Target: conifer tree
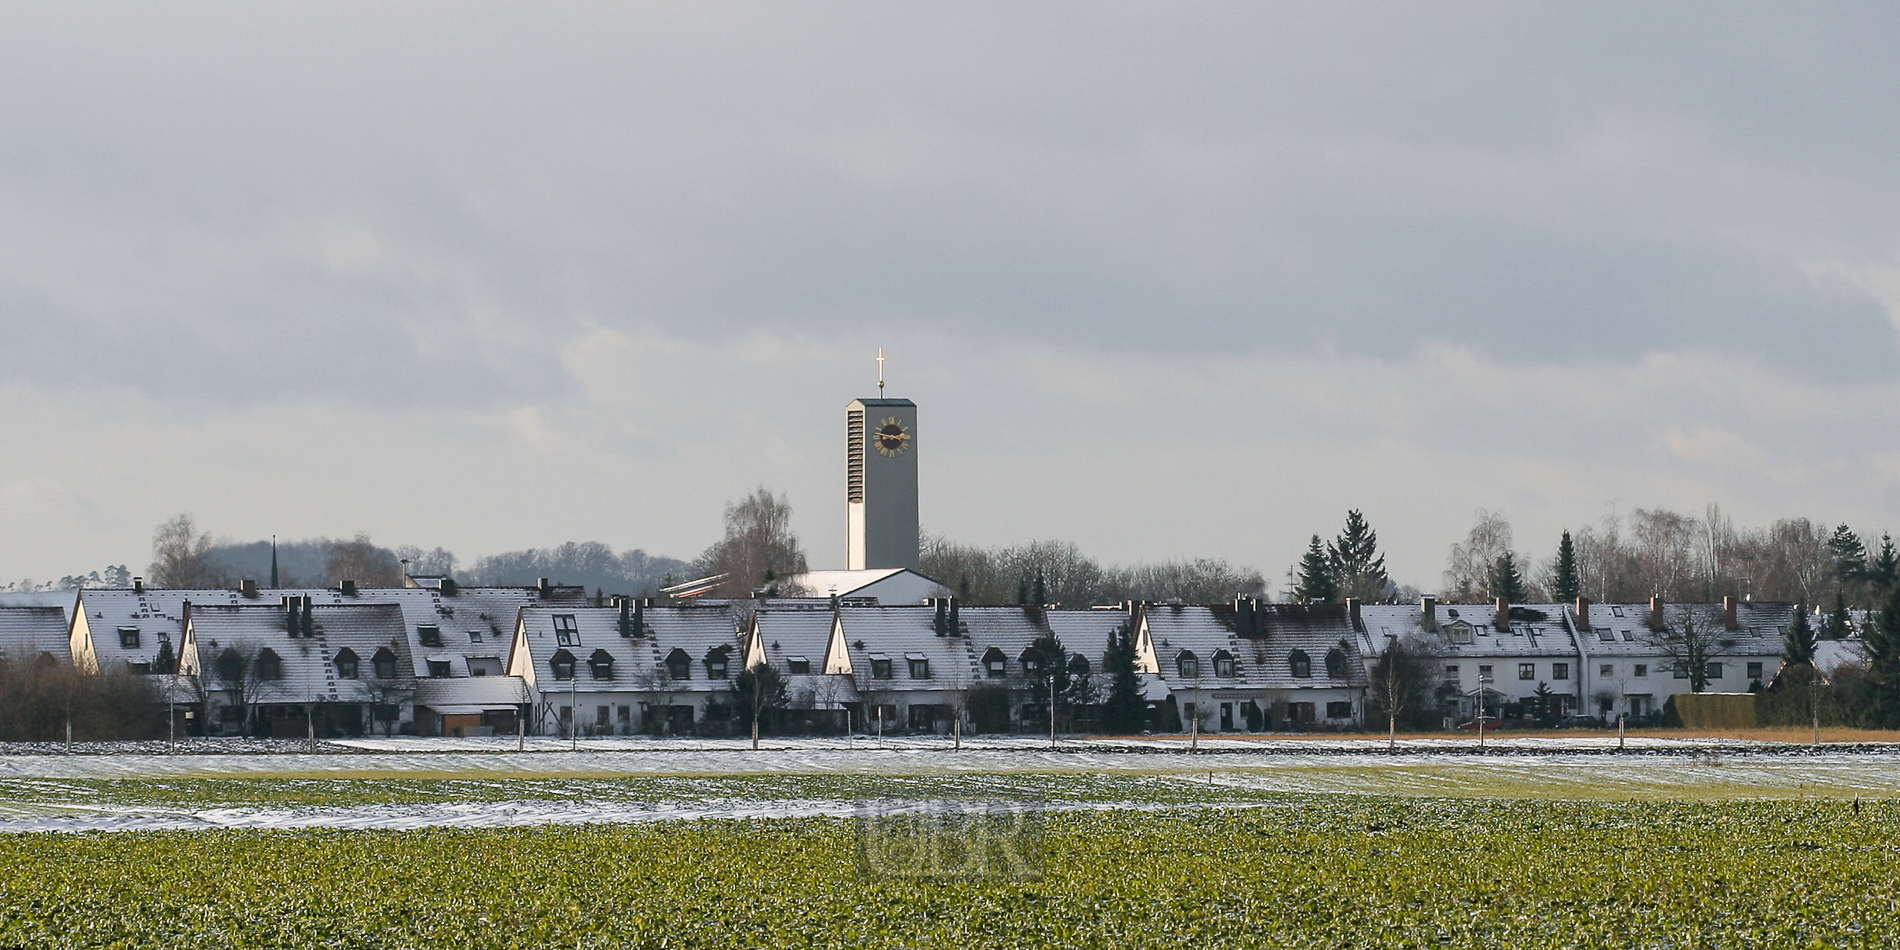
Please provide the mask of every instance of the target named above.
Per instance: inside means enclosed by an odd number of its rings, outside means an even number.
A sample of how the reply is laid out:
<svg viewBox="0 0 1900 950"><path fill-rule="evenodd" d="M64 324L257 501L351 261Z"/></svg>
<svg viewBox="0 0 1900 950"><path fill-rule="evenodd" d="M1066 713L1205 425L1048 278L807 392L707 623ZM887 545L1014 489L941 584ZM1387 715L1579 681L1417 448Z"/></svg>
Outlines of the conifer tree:
<svg viewBox="0 0 1900 950"><path fill-rule="evenodd" d="M1900 579L1900 555L1890 534L1883 533L1878 551L1869 561L1865 577L1874 588L1877 595L1882 596L1894 586L1896 581Z"/></svg>
<svg viewBox="0 0 1900 950"><path fill-rule="evenodd" d="M1811 666L1814 660L1816 641L1815 633L1809 619L1809 613L1805 604L1798 604L1788 633L1784 641L1784 660L1790 667Z"/></svg>
<svg viewBox="0 0 1900 950"><path fill-rule="evenodd" d="M1582 586L1573 539L1569 531L1565 530L1562 534L1553 575L1551 593L1554 599L1560 602L1574 601L1582 595Z"/></svg>
<svg viewBox="0 0 1900 950"><path fill-rule="evenodd" d="M1840 524L1827 542L1828 550L1834 561L1837 581L1844 584L1861 580L1867 573L1867 552L1861 539L1845 524Z"/></svg>
<svg viewBox="0 0 1900 950"><path fill-rule="evenodd" d="M1308 550L1301 560L1298 570L1298 581L1294 591L1294 599L1301 603L1334 601L1338 595L1338 588L1334 578L1331 565L1318 535L1313 535Z"/></svg>
<svg viewBox="0 0 1900 950"><path fill-rule="evenodd" d="M1147 726L1147 703L1141 692L1141 684L1136 668L1137 657L1133 631L1125 624L1112 634L1105 662L1105 670L1110 680L1108 693L1102 708L1103 726L1112 734L1132 734L1140 732Z"/></svg>
<svg viewBox="0 0 1900 950"><path fill-rule="evenodd" d="M1382 555L1378 552L1376 532L1370 527L1359 509L1350 509L1347 514L1345 525L1336 539L1326 546L1326 554L1336 590L1334 595L1369 599L1382 598L1389 583Z"/></svg>
<svg viewBox="0 0 1900 950"><path fill-rule="evenodd" d="M1502 598L1511 603L1522 603L1526 597L1524 581L1511 552L1505 551L1494 563L1488 586L1493 597Z"/></svg>
<svg viewBox="0 0 1900 950"><path fill-rule="evenodd" d="M1822 634L1822 639L1841 640L1849 638L1852 632L1851 616L1842 595L1837 589L1836 607L1829 617Z"/></svg>
<svg viewBox="0 0 1900 950"><path fill-rule="evenodd" d="M1891 728L1900 724L1900 585L1889 592L1877 617L1864 634L1869 663L1868 681L1872 688L1873 712L1880 724Z"/></svg>
<svg viewBox="0 0 1900 950"><path fill-rule="evenodd" d="M1040 606L1048 603L1048 593L1045 575L1042 569L1038 568L1034 577L1032 592L1035 605Z"/></svg>

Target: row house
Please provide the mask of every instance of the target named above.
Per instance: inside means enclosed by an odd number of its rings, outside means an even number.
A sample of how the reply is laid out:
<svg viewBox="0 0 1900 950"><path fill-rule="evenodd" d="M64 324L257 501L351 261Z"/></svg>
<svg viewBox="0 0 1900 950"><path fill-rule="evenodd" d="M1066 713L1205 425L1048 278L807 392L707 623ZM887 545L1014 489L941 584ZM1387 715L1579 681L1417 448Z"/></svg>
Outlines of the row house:
<svg viewBox="0 0 1900 950"><path fill-rule="evenodd" d="M541 734L720 731L749 712L734 708L733 678L764 663L786 683L792 730L948 732L960 717L990 732L1048 728L1051 700L1032 685L1043 680L1037 641L1052 634L1062 643L1068 677L1093 684L1094 694L1071 695L1073 729L1089 728L1108 686L1104 665L1112 638L1125 629L1134 637L1137 676L1159 727L1197 720L1205 730L1346 727L1362 722L1367 668L1342 605L1273 605L1247 600L1217 607L1133 604L1111 609L1053 610L1037 607L961 607L949 597L914 606L855 605L823 600L712 603L664 608L625 598L609 607L533 607L522 609L508 668L532 695L531 730Z"/></svg>
<svg viewBox="0 0 1900 950"><path fill-rule="evenodd" d="M244 618L245 638L264 646L267 630L280 629L287 637L293 616L299 626L329 618L372 616L395 625L385 632L397 643L384 644L397 666L374 687L381 701L337 699L343 705L377 707L380 720L365 709L327 712L316 725L333 732L398 730L449 736L515 732L516 718L530 704L524 683L506 675L507 658L520 610L528 605L587 603L583 588L540 583L532 587L463 587L446 578L413 578L402 588L361 588L347 580L337 587L263 590L248 580L235 589L158 589L138 584L126 589L88 589L73 594L64 640L73 664L90 672L126 671L166 678L154 681L187 732L231 732L256 719L249 708L230 713L231 705L250 706L245 692L219 680L215 657L203 653L206 637L195 638L188 664L184 640L190 618L209 609L245 609L231 616ZM330 652L323 667L285 663L283 680L270 687L272 715L295 720L310 696L327 696L327 680L345 679L337 659L354 657L360 670L384 669L350 643L351 654ZM369 614L335 613L330 608L379 607Z"/></svg>
<svg viewBox="0 0 1900 950"><path fill-rule="evenodd" d="M1481 709L1493 714L1506 705L1527 705L1544 689L1557 716L1578 714L1604 718L1656 716L1670 697L1687 692L1743 692L1762 688L1778 671L1783 641L1796 608L1791 604L1726 600L1718 604L1669 604L1656 597L1647 603L1593 603L1584 598L1570 604L1442 604L1427 596L1417 605L1349 605L1363 654L1375 662L1391 643L1405 641L1432 658L1438 669L1437 699L1443 716L1468 721Z"/></svg>
<svg viewBox="0 0 1900 950"><path fill-rule="evenodd" d="M286 596L281 604L185 605L179 680L196 685L190 700L204 710L207 722L222 733L267 731L273 736L292 737L364 733L391 727L414 698L416 683L403 613L396 604L314 604L302 596Z"/></svg>
<svg viewBox="0 0 1900 950"><path fill-rule="evenodd" d="M1199 730L1250 731L1353 727L1363 722L1368 671L1345 604L1271 604L1241 597L1231 605L1193 607L1172 605L1146 607L1139 614L1142 635L1152 642L1162 676L1184 715L1197 718Z"/></svg>

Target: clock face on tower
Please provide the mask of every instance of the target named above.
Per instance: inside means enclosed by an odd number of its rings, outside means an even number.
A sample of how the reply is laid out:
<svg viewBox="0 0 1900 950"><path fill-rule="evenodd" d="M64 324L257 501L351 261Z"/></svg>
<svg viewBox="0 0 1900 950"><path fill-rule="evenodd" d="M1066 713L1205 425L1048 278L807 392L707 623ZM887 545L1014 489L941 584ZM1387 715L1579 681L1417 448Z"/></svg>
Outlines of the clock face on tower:
<svg viewBox="0 0 1900 950"><path fill-rule="evenodd" d="M903 456L909 446L912 437L908 428L897 417L886 417L871 434L872 441L879 453L887 457Z"/></svg>

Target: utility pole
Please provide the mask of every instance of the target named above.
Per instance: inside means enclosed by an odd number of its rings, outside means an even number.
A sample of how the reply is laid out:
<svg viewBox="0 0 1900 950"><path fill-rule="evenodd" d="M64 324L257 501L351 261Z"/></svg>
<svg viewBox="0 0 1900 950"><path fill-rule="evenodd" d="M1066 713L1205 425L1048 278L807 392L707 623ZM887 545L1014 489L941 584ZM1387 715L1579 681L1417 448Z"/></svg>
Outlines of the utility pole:
<svg viewBox="0 0 1900 950"><path fill-rule="evenodd" d="M1477 727L1480 751L1485 748L1485 689L1491 678L1481 672L1479 676L1478 703Z"/></svg>
<svg viewBox="0 0 1900 950"><path fill-rule="evenodd" d="M1056 680L1052 669L1049 679L1049 705L1048 709L1049 715L1050 740L1052 748L1057 745L1056 732Z"/></svg>

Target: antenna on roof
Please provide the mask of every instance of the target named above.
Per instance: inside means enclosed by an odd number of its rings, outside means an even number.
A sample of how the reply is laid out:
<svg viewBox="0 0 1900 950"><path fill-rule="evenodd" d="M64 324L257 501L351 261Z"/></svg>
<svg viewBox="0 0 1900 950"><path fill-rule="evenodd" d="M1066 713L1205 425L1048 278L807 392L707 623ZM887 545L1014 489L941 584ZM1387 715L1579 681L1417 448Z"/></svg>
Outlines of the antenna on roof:
<svg viewBox="0 0 1900 950"><path fill-rule="evenodd" d="M878 364L878 391L880 399L883 395L885 386L884 371L885 356L880 346L876 359Z"/></svg>

